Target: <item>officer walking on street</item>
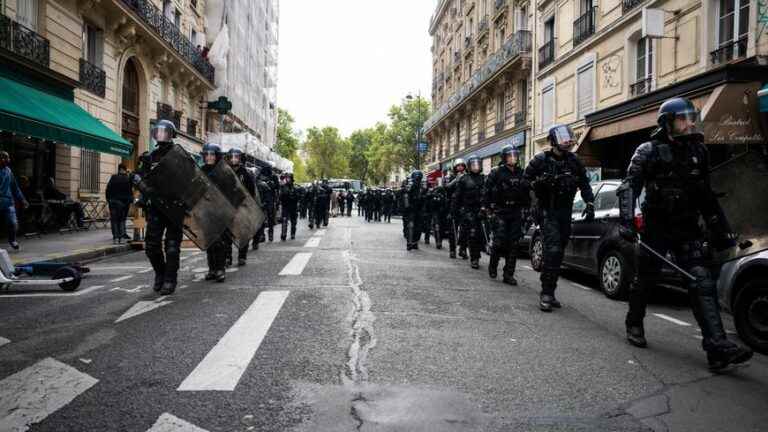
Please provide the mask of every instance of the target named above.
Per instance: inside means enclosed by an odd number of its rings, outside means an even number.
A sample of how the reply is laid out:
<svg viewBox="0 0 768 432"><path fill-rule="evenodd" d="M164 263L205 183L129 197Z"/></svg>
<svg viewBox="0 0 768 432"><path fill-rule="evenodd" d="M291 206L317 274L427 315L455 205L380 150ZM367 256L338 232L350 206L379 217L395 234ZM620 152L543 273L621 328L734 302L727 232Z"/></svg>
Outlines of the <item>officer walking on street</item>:
<svg viewBox="0 0 768 432"><path fill-rule="evenodd" d="M241 149L234 147L229 150L227 156L227 160L231 167L242 184L253 198L255 197L256 189L253 178L242 163L244 155ZM238 251L238 266L244 266L247 261L248 244L244 244ZM225 246L227 261L227 266L232 265L232 239L228 237L225 241Z"/></svg>
<svg viewBox="0 0 768 432"><path fill-rule="evenodd" d="M294 179L292 173L286 173L284 176L284 182L280 189L281 213L282 222L281 229L281 241L286 241L289 221L290 223L290 230L291 240L295 239L297 218L297 209L299 197L297 189L294 186Z"/></svg>
<svg viewBox="0 0 768 432"><path fill-rule="evenodd" d="M459 215L460 225L460 245L467 245L469 249L470 264L473 269L479 269L479 260L484 241L483 234L483 228L480 220L485 177L482 172L482 163L480 158L472 154L467 160L469 167L469 173L458 179L452 203L453 212Z"/></svg>
<svg viewBox="0 0 768 432"><path fill-rule="evenodd" d="M264 232L268 229L272 229L271 225L274 224L274 217L275 201L277 198L276 193L269 181L270 175L266 175L262 172L256 176L255 185L260 195L262 208L265 216L265 220L253 238L253 250L259 250L259 243L265 240Z"/></svg>
<svg viewBox="0 0 768 432"><path fill-rule="evenodd" d="M543 237L543 266L540 278L541 282L540 309L545 312L551 312L553 308L560 308L562 304L554 297L565 249L571 234L571 218L575 194L578 189L586 205L583 212L586 221L594 220L594 197L584 165L572 152L576 139L570 127L566 125L553 125L547 135L552 149L537 154L530 162L525 171L524 178L533 185L538 207L544 217L541 226Z"/></svg>
<svg viewBox="0 0 768 432"><path fill-rule="evenodd" d="M146 254L153 268L155 275L153 289L163 295L169 295L174 292L177 284L181 248L183 220L172 220L153 205L151 197L145 203L147 210L147 222L145 240ZM159 120L151 130L151 140L156 144L156 148L149 154L143 156L135 181L139 181L173 148L173 140L176 136L176 130L174 124L167 120Z"/></svg>
<svg viewBox="0 0 768 432"><path fill-rule="evenodd" d="M224 249L227 243L224 239L220 239L209 246L206 252L207 260L209 271L205 276L205 280L214 280L217 282L224 282L226 278L225 268L226 264L226 256L230 254ZM201 170L209 176L216 166L222 157L221 148L215 144L208 143L203 146L201 153L204 163Z"/></svg>
<svg viewBox="0 0 768 432"><path fill-rule="evenodd" d="M752 357L752 351L737 345L727 339L721 319L715 278L709 267L712 256L705 244L708 237L715 249L724 250L736 245L735 238L710 183L710 168L708 151L704 145L699 113L689 99L675 98L662 103L658 115L658 129L651 135L651 140L639 146L631 160L626 178L618 190L623 237L633 242L639 240L635 223L635 200L645 188L646 196L642 206L643 222L642 241L651 249L663 256L669 251L673 252L677 265L693 276L686 283L694 316L701 330L703 348L706 353L710 369L717 372L731 364L744 363ZM661 261L644 249L638 258L639 266L636 277L629 288L629 309L625 321L628 341L636 347L646 347L643 323L650 290L660 274ZM700 218L704 221L710 235L704 233L699 224Z"/></svg>
<svg viewBox="0 0 768 432"><path fill-rule="evenodd" d="M522 210L530 205L530 184L523 178L523 170L518 166L519 150L511 145L506 145L501 152L501 161L497 167L493 169L486 179L483 205L483 209L489 216L493 231L489 269L489 276L494 279L497 277L497 267L501 257L505 257L505 265L503 271L503 282L512 285L517 285L514 275L517 257L519 253L518 248L519 241L523 235L523 217Z"/></svg>
<svg viewBox="0 0 768 432"><path fill-rule="evenodd" d="M448 214L451 233L449 240L449 257L455 260L456 256L457 242L459 243L459 256L463 259L469 259L466 250L467 246L466 242L466 238L460 235L461 227L460 215L457 213L458 209L453 207L453 199L459 179L466 173L466 163L462 158L458 158L454 161L452 169L453 175L446 183L446 197L448 201L449 210Z"/></svg>
<svg viewBox="0 0 768 432"><path fill-rule="evenodd" d="M404 233L407 241L407 251L418 249L418 243L420 235L420 229L422 222L423 199L425 194L422 185L423 173L419 170L415 170L403 181L402 188L403 192L402 201L402 217L404 229Z"/></svg>

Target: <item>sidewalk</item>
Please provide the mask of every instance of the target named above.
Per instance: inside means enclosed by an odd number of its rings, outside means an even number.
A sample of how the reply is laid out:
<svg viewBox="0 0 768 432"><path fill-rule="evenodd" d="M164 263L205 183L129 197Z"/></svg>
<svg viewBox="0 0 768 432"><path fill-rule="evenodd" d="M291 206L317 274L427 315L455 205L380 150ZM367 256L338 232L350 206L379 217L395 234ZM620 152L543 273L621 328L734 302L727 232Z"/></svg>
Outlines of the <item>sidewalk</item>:
<svg viewBox="0 0 768 432"><path fill-rule="evenodd" d="M130 245L125 243L114 246L110 228L92 228L88 230L62 234L56 233L45 234L38 238L27 239L19 235L20 250L15 251L5 241L0 247L7 250L12 260L16 265L40 261L53 260L59 260L67 262L75 262L84 261L131 250ZM129 234L133 231L129 229Z"/></svg>

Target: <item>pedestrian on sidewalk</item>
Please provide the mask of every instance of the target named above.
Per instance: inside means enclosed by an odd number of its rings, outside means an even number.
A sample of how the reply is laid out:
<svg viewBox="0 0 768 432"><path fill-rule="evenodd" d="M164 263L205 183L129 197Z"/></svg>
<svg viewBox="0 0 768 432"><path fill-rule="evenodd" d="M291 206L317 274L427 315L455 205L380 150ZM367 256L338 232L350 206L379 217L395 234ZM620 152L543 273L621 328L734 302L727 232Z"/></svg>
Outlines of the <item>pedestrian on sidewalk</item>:
<svg viewBox="0 0 768 432"><path fill-rule="evenodd" d="M114 244L120 244L125 239L130 239L126 232L126 221L130 205L133 201L133 197L130 179L128 175L126 166L123 164L118 165L118 173L111 176L106 188L106 198L109 206L111 227Z"/></svg>
<svg viewBox="0 0 768 432"><path fill-rule="evenodd" d="M18 220L17 218L15 204L19 203L23 209L29 208L29 204L22 193L10 168L10 157L8 153L4 151L0 151L0 215L5 221L8 227L8 241L13 249L18 250L19 244L16 239L16 235L18 228Z"/></svg>

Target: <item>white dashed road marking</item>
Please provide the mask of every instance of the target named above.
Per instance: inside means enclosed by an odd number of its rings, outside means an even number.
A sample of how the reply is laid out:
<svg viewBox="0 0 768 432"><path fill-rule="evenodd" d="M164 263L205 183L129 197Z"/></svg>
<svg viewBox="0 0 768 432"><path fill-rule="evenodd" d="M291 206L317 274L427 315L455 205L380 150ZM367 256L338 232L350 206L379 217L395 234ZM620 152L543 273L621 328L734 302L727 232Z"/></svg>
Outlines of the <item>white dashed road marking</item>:
<svg viewBox="0 0 768 432"><path fill-rule="evenodd" d="M139 271L139 273L147 273L153 271L153 269L154 268L150 267L148 268L147 268L143 270Z"/></svg>
<svg viewBox="0 0 768 432"><path fill-rule="evenodd" d="M178 418L168 413L163 413L151 428L146 431L149 432L208 432L208 431Z"/></svg>
<svg viewBox="0 0 768 432"><path fill-rule="evenodd" d="M653 313L653 315L657 317L673 323L682 326L691 326L691 324L687 322L680 320L677 319L664 314L657 313Z"/></svg>
<svg viewBox="0 0 768 432"><path fill-rule="evenodd" d="M297 253L285 267L281 271L279 275L283 276L288 275L300 275L312 256L312 253Z"/></svg>
<svg viewBox="0 0 768 432"><path fill-rule="evenodd" d="M170 301L140 301L135 304L114 322L117 323L142 314L174 302Z"/></svg>
<svg viewBox="0 0 768 432"><path fill-rule="evenodd" d="M26 431L30 426L43 420L48 416L65 406L78 396L96 384L98 380L52 358L47 358L0 381L0 431Z"/></svg>
<svg viewBox="0 0 768 432"><path fill-rule="evenodd" d="M2 337L0 337L0 347L7 344L11 342L10 340Z"/></svg>
<svg viewBox="0 0 768 432"><path fill-rule="evenodd" d="M289 294L289 291L263 291L257 298L177 389L181 391L233 391L252 359Z"/></svg>
<svg viewBox="0 0 768 432"><path fill-rule="evenodd" d="M133 275L127 275L125 276L119 277L111 280L108 282L114 283L124 281L129 279L133 277Z"/></svg>
<svg viewBox="0 0 768 432"><path fill-rule="evenodd" d="M33 293L25 294L14 294L0 295L0 299L5 298L18 298L47 297L74 297L81 296L104 287L105 286L100 285L96 285L98 286L93 286L86 289L75 291L77 292L66 292L54 293L46 292L37 294Z"/></svg>
<svg viewBox="0 0 768 432"><path fill-rule="evenodd" d="M592 289L582 285L575 283L571 282L572 285L583 290L591 291Z"/></svg>
<svg viewBox="0 0 768 432"><path fill-rule="evenodd" d="M314 248L319 246L321 239L320 237L312 237L305 243L304 247L309 248Z"/></svg>
<svg viewBox="0 0 768 432"><path fill-rule="evenodd" d="M312 236L320 237L325 235L326 231L327 230L323 229L318 231Z"/></svg>

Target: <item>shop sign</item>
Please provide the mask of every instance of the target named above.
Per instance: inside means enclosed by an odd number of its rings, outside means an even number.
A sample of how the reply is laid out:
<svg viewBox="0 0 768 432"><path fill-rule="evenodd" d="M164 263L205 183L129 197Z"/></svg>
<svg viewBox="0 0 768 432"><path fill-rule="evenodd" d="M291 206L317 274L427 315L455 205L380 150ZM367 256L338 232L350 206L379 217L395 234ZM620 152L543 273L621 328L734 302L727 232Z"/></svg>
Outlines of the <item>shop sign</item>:
<svg viewBox="0 0 768 432"><path fill-rule="evenodd" d="M764 136L756 119L757 111L757 90L758 86L754 83L746 84L728 84L720 87L714 91L703 111L703 122L705 141L709 144L761 144L765 142Z"/></svg>

